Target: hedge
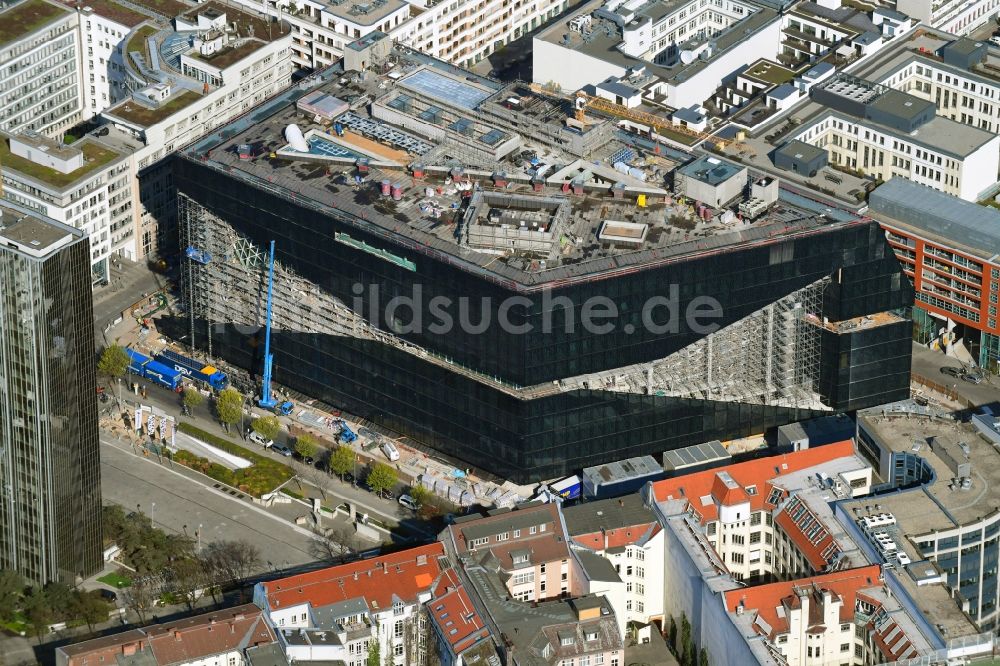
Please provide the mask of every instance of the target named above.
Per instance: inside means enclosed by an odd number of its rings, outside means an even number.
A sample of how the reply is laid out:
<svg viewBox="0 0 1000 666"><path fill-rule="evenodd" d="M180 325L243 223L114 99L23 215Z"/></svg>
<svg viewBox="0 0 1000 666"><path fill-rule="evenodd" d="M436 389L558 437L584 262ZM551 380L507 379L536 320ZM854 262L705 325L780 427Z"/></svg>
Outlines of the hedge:
<svg viewBox="0 0 1000 666"><path fill-rule="evenodd" d="M253 464L249 467L235 471L185 450L178 451L173 460L199 471L214 479L257 497L272 491L293 477L295 473L289 466L198 428L187 422L182 422L177 425L177 430L233 455L246 459Z"/></svg>

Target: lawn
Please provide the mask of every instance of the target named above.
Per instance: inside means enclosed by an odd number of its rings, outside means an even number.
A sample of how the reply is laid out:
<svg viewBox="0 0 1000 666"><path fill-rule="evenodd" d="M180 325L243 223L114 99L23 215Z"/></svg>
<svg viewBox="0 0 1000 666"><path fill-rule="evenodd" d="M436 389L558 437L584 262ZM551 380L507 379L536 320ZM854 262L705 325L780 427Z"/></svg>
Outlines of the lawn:
<svg viewBox="0 0 1000 666"><path fill-rule="evenodd" d="M111 587L118 589L128 587L132 584L132 580L115 572L113 572L97 578L97 581L105 584Z"/></svg>
<svg viewBox="0 0 1000 666"><path fill-rule="evenodd" d="M148 127L166 118L201 98L200 95L188 90L172 97L165 103L154 109L139 104L133 101L125 102L109 110L108 113L122 119L136 124L143 127Z"/></svg>
<svg viewBox="0 0 1000 666"><path fill-rule="evenodd" d="M11 153L7 139L0 139L0 162L3 166L56 187L63 187L72 183L93 171L103 166L120 155L116 152L92 142L86 142L79 146L85 156L85 165L67 174L41 165Z"/></svg>
<svg viewBox="0 0 1000 666"><path fill-rule="evenodd" d="M12 633L19 635L25 634L30 630L31 626L25 617L19 610L14 613L14 620L7 622L0 622L0 627L6 629Z"/></svg>
<svg viewBox="0 0 1000 666"><path fill-rule="evenodd" d="M204 431L187 422L181 422L178 426L178 430L228 453L239 456L254 463L250 467L234 471L216 463L183 450L174 455L173 460L204 473L214 479L257 497L272 491L293 477L295 473L289 466L236 444L226 439Z"/></svg>
<svg viewBox="0 0 1000 666"><path fill-rule="evenodd" d="M137 51L144 55L148 64L148 59L147 39L158 32L157 29L149 26L143 26L135 32L129 39L126 48L126 54Z"/></svg>
<svg viewBox="0 0 1000 666"><path fill-rule="evenodd" d="M19 38L42 27L63 15L69 13L68 9L40 0L27 0L0 14L0 46Z"/></svg>

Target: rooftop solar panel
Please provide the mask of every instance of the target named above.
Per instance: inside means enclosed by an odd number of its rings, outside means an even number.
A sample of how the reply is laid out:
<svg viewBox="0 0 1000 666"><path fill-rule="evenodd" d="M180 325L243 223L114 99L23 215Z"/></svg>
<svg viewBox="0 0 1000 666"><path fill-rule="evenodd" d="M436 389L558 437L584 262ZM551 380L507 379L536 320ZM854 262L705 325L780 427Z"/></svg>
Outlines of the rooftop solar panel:
<svg viewBox="0 0 1000 666"><path fill-rule="evenodd" d="M430 97L463 108L474 109L492 93L427 69L421 69L401 80L400 85L422 93Z"/></svg>

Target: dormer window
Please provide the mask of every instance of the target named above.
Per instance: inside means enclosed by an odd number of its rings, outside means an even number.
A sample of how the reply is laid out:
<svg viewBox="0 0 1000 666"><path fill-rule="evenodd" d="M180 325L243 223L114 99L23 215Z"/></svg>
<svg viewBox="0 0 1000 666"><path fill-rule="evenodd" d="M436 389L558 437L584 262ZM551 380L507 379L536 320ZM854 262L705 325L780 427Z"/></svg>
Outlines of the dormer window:
<svg viewBox="0 0 1000 666"><path fill-rule="evenodd" d="M564 635L560 638L562 646L571 646L575 644L575 637L571 635Z"/></svg>
<svg viewBox="0 0 1000 666"><path fill-rule="evenodd" d="M595 641L598 639L598 635L597 631L593 630L586 630L585 637L586 641Z"/></svg>
<svg viewBox="0 0 1000 666"><path fill-rule="evenodd" d="M522 553L517 554L513 555L513 564L523 564L528 562L529 558L528 554Z"/></svg>

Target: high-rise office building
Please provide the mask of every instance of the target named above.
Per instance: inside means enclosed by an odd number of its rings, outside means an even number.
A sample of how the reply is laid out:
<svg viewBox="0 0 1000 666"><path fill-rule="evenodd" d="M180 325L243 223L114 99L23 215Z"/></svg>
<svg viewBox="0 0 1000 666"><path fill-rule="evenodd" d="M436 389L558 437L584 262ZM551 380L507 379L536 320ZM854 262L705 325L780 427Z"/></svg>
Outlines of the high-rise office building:
<svg viewBox="0 0 1000 666"><path fill-rule="evenodd" d="M89 242L81 230L5 207L0 207L0 397L0 568L14 569L33 582L59 580L71 582L99 571L102 562L101 503L92 302L90 295Z"/></svg>

